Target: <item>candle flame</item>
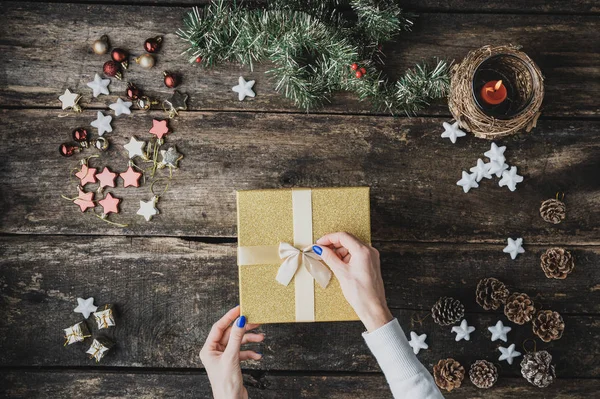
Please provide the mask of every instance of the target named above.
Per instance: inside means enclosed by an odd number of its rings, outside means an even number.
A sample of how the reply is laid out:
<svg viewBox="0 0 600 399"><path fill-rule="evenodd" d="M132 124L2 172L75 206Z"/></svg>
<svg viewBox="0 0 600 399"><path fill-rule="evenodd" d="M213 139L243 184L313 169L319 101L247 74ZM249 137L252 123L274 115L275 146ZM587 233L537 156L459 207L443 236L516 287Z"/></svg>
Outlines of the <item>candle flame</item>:
<svg viewBox="0 0 600 399"><path fill-rule="evenodd" d="M494 87L495 90L499 90L502 84L502 80L498 80Z"/></svg>

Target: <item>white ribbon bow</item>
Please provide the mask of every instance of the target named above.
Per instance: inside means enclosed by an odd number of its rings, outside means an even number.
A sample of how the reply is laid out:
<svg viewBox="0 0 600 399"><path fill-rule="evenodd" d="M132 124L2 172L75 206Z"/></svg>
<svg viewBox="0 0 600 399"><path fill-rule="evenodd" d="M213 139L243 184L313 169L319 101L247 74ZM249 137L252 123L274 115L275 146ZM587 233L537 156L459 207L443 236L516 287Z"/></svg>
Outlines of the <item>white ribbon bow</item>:
<svg viewBox="0 0 600 399"><path fill-rule="evenodd" d="M279 243L279 256L283 261L278 270L276 280L280 283L286 286L290 283L300 265L303 264L312 276L322 288L326 288L331 278L331 272L329 268L321 262L319 256L315 254L310 246L300 250L287 243Z"/></svg>

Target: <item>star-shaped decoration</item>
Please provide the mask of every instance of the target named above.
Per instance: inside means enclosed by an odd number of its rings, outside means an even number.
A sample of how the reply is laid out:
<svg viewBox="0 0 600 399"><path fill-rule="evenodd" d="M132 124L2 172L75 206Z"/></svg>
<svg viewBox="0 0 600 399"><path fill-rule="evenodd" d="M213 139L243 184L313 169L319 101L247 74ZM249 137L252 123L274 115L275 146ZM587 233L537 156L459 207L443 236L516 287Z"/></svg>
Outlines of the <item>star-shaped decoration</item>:
<svg viewBox="0 0 600 399"><path fill-rule="evenodd" d="M516 184L523 182L523 176L517 175L517 166L512 166L509 171L502 171L502 178L499 182L499 187L507 186L510 191L516 191Z"/></svg>
<svg viewBox="0 0 600 399"><path fill-rule="evenodd" d="M249 81L245 81L244 77L239 76L239 83L238 85L233 87L232 89L233 91L238 93L239 102L244 100L246 96L253 97L255 97L255 94L253 90L251 90L256 81L253 80Z"/></svg>
<svg viewBox="0 0 600 399"><path fill-rule="evenodd" d="M461 130L460 130L458 121L451 125L447 122L443 122L443 127L445 131L441 134L442 139L443 138L449 138L452 143L456 143L458 137L462 137L466 136L466 133Z"/></svg>
<svg viewBox="0 0 600 399"><path fill-rule="evenodd" d="M97 308L93 303L95 298L91 297L89 298L84 300L83 298L77 298L78 305L74 310L74 312L83 314L83 317L87 319L91 313L96 312Z"/></svg>
<svg viewBox="0 0 600 399"><path fill-rule="evenodd" d="M512 260L516 259L517 255L520 254L524 253L525 251L522 247L523 239L518 237L515 241L511 238L507 238L509 239L507 240L508 244L503 250L504 253L509 253L511 257Z"/></svg>
<svg viewBox="0 0 600 399"><path fill-rule="evenodd" d="M507 342L507 333L511 331L513 329L510 327L505 327L502 322L502 321L499 320L496 324L495 326L488 327L488 330L492 333L491 342L495 341L499 339L505 342Z"/></svg>
<svg viewBox="0 0 600 399"><path fill-rule="evenodd" d="M488 157L491 161L496 161L500 163L504 163L506 159L505 158L504 153L506 149L506 146L498 147L495 143L491 143L491 147L490 150L484 153L484 156Z"/></svg>
<svg viewBox="0 0 600 399"><path fill-rule="evenodd" d="M413 331L410 332L411 338L411 339L408 344L413 348L414 355L418 354L421 349L428 349L428 344L424 342L426 341L427 335L425 334L419 335Z"/></svg>
<svg viewBox="0 0 600 399"><path fill-rule="evenodd" d="M140 215L144 217L146 221L150 221L154 215L155 216L156 215L160 212L156 209L155 204L156 206L157 197L155 196L149 201L144 201L140 200L140 207L138 211L137 210L137 215Z"/></svg>
<svg viewBox="0 0 600 399"><path fill-rule="evenodd" d="M97 114L97 119L91 122L91 126L97 128L98 130L98 135L102 137L105 132L112 132L112 125L111 127L112 116L109 115L105 116L102 112L98 111Z"/></svg>
<svg viewBox="0 0 600 399"><path fill-rule="evenodd" d="M74 201L75 204L79 206L82 212L84 212L89 208L94 208L95 206L94 201L93 203L94 192L84 192L79 186L78 189L78 196Z"/></svg>
<svg viewBox="0 0 600 399"><path fill-rule="evenodd" d="M135 187L139 187L139 180L142 175L142 173L138 172L135 171L131 165L130 165L127 170L126 172L120 173L120 177L123 179L124 183L124 187L128 187L131 186Z"/></svg>
<svg viewBox="0 0 600 399"><path fill-rule="evenodd" d="M475 332L475 327L469 326L468 325L466 320L462 320L460 326L456 326L452 327L452 332L457 334L455 338L455 341L459 341L463 339L467 341L471 340L470 339L470 335L474 330Z"/></svg>
<svg viewBox="0 0 600 399"><path fill-rule="evenodd" d="M87 164L83 164L81 165L81 169L79 172L75 173L75 176L80 180L80 184L83 188L87 183L95 183L96 181L96 175L97 169L95 168L89 168Z"/></svg>
<svg viewBox="0 0 600 399"><path fill-rule="evenodd" d="M136 140L135 137L131 137L130 141L128 144L124 145L124 147L128 152L130 160L131 158L132 160L135 156L139 156L145 159L146 155L144 153L143 149L145 145L145 142Z"/></svg>
<svg viewBox="0 0 600 399"><path fill-rule="evenodd" d="M118 206L121 200L117 198L113 197L111 193L109 193L105 196L106 197L98 202L102 206L104 215L108 215L110 213L119 213Z"/></svg>
<svg viewBox="0 0 600 399"><path fill-rule="evenodd" d="M476 174L474 173L468 174L467 172L463 171L462 172L462 178L456 184L460 186L462 186L464 193L468 193L471 188L475 188L479 187L479 186L476 180Z"/></svg>
<svg viewBox="0 0 600 399"><path fill-rule="evenodd" d="M513 359L517 357L521 356L521 353L515 350L515 344L512 344L507 348L501 346L497 349L501 352L501 356L497 359L500 361L505 360L510 365L514 364L513 363Z"/></svg>
<svg viewBox="0 0 600 399"><path fill-rule="evenodd" d="M100 188L107 187L115 187L115 183L114 181L116 177L116 173L111 172L108 167L105 167L102 172L102 173L96 175L96 179L97 178L99 182Z"/></svg>
<svg viewBox="0 0 600 399"><path fill-rule="evenodd" d="M509 168L509 167L506 163L502 162L494 161L489 161L491 162L487 163L489 170L490 175L494 175L494 173L497 177L501 177L503 171Z"/></svg>
<svg viewBox="0 0 600 399"><path fill-rule="evenodd" d="M110 94L109 89L108 91L108 86L111 82L110 79L103 79L97 74L96 73L93 81L87 83L88 87L92 88L93 92L93 97L97 97L101 94L105 94L106 95Z"/></svg>
<svg viewBox="0 0 600 399"><path fill-rule="evenodd" d="M489 179L493 178L492 177L492 173L491 175L489 168L489 163L484 163L483 159L478 159L477 161L477 165L471 168L470 167L470 171L476 175L476 181L479 182L484 178Z"/></svg>
<svg viewBox="0 0 600 399"><path fill-rule="evenodd" d="M80 98L80 95L76 93L72 93L69 89L66 89L63 95L59 96L59 100L61 101L63 110L71 108L75 109L80 107L77 104Z"/></svg>
<svg viewBox="0 0 600 399"><path fill-rule="evenodd" d="M153 119L152 124L153 122L153 126L148 132L154 135L159 139L161 139L170 132L169 129L167 120L161 120Z"/></svg>
<svg viewBox="0 0 600 399"><path fill-rule="evenodd" d="M171 107L175 110L187 110L187 101L189 97L187 94L183 94L179 91L175 90L173 94L167 101L170 103Z"/></svg>
<svg viewBox="0 0 600 399"><path fill-rule="evenodd" d="M132 104L132 102L125 102L120 98L118 98L116 103L110 104L109 107L110 108L115 112L115 116L119 116L122 114L131 114L131 112L130 108Z"/></svg>
<svg viewBox="0 0 600 399"><path fill-rule="evenodd" d="M161 150L162 159L159 165L162 167L177 168L177 164L184 156L178 153L175 147L171 147L167 150Z"/></svg>

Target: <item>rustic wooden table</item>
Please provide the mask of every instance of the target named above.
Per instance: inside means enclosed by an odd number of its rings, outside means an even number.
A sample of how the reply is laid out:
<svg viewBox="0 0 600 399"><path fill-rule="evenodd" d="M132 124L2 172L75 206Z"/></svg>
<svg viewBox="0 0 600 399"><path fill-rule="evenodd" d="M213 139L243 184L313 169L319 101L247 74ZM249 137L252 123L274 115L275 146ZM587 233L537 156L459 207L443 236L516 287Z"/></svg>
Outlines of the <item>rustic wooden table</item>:
<svg viewBox="0 0 600 399"><path fill-rule="evenodd" d="M0 397L209 397L210 388L197 354L211 324L237 301L235 189L371 185L373 239L380 250L389 305L407 332L413 319L425 316L439 295L451 295L464 301L469 322L478 329L471 342L456 343L449 329L434 325L429 317L414 329L427 333L431 349L418 355L429 369L439 358L454 357L467 366L477 359L497 360L497 347L483 331L503 314L483 311L473 300L477 280L493 275L515 290L529 293L542 308L560 311L567 323L563 339L549 344L536 343L554 355L558 380L543 391L521 379L518 363L501 365L501 378L491 391L479 391L468 381L448 397L593 397L600 389L600 81L599 4L595 1L519 0L406 1L406 7L420 12L414 31L385 46L387 71L393 78L420 59L436 56L459 61L470 50L486 44L519 44L540 66L547 80L543 114L534 132L503 139L509 163L517 166L526 179L514 194L490 181L466 195L454 184L489 146L489 141L467 137L453 145L439 137L442 122L451 119L446 104L435 105L416 118L381 116L347 94L336 95L331 105L307 115L297 110L273 91L261 65L253 72L231 64L207 70L190 66L179 55L185 45L173 34L194 0L142 1L75 0L71 2L2 2L0 13L0 105L1 109L0 204ZM112 81L111 94L93 101L86 85L109 57L92 54L90 43L106 33L114 45L139 53L144 39L161 34L165 41L154 70L131 69L126 76L157 98L170 94L162 83L162 70L182 72L190 108L173 121L170 139L185 156L159 206L161 214L149 223L135 216L139 199L149 199L149 189L113 189L124 200L118 220L130 223L128 228L116 228L80 211L59 196L76 194L70 172L78 160L59 157L57 149L75 127L87 125L125 90L125 82ZM386 382L363 342L359 323L265 325L264 360L243 364L251 398L389 398ZM119 346L98 366L85 356L86 344L63 347L62 329L80 320L73 311L78 296L96 298L96 303L115 303L119 311L118 327L111 333ZM127 165L122 145L133 135L144 136L152 116L161 116L163 111L137 112L113 121L112 149L93 165ZM547 280L539 266L539 255L550 246L563 246L575 253L576 269L566 280ZM543 222L538 213L540 203L559 191L565 191L569 218L556 227ZM83 113L59 119L58 95L68 88L83 95ZM239 103L231 89L240 75L256 80L256 98ZM514 261L501 251L508 237L524 236L527 252ZM530 326L515 327L509 338L519 346L532 335Z"/></svg>

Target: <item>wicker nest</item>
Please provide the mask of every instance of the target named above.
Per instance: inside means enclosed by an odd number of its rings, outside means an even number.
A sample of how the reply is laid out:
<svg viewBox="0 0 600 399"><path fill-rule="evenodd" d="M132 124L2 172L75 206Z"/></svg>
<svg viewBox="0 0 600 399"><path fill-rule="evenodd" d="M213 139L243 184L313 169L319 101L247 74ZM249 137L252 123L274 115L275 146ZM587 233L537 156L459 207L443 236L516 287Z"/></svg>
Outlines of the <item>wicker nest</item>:
<svg viewBox="0 0 600 399"><path fill-rule="evenodd" d="M486 46L470 52L461 63L454 65L452 72L449 101L449 108L455 120L459 122L460 127L473 133L476 137L490 139L511 135L524 129L527 133L536 125L544 95L543 77L539 68L525 53L519 51L519 47L511 46ZM509 77L515 86L515 90L519 95L517 99L518 103L513 105L518 109L518 113L508 118L494 117L486 114L479 106L473 92L473 82L476 71L483 62L495 56L501 57L501 66L503 74Z"/></svg>

